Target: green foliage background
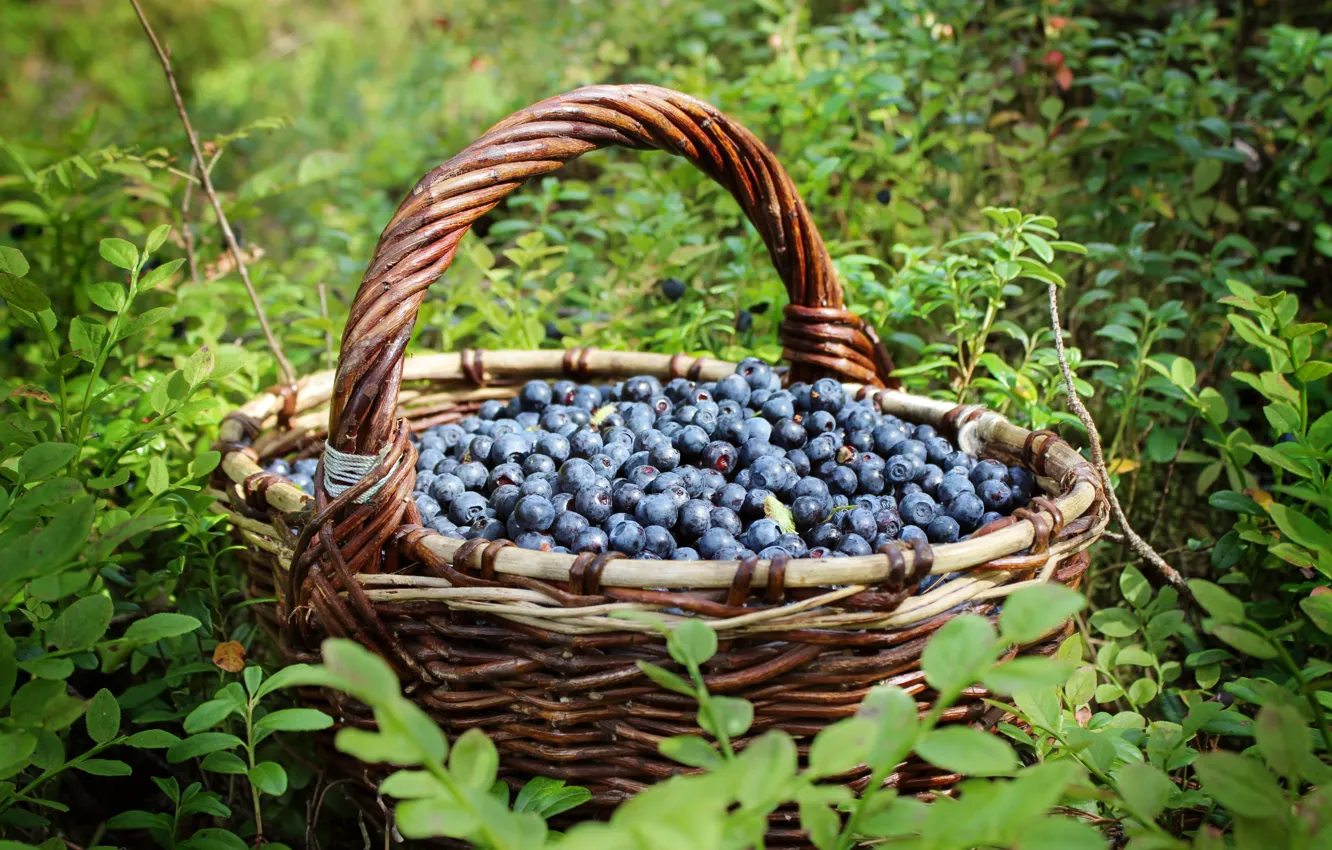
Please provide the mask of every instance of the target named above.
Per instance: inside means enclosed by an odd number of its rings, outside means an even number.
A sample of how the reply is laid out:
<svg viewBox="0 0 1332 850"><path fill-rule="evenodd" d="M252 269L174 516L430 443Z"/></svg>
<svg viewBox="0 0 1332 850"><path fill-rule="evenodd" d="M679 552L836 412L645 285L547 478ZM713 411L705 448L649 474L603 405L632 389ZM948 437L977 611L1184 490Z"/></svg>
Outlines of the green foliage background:
<svg viewBox="0 0 1332 850"><path fill-rule="evenodd" d="M795 803L821 848L879 837L909 847L1042 846L1324 847L1332 817L1325 792L1332 699L1332 480L1327 283L1332 244L1332 11L1325 2L1224 2L659 0L556 3L396 0L376 2L144 2L171 56L228 216L239 230L263 304L299 372L332 367L347 307L382 226L416 178L513 110L581 84L649 81L714 102L765 139L793 175L826 238L853 307L880 329L912 390L988 404L1018 422L1087 442L1065 402L1049 321L1047 286L1057 288L1076 386L1099 424L1119 497L1135 528L1192 581L1196 601L1182 600L1117 540L1098 546L1062 668L994 674L991 629L949 638L978 660L961 686L1002 676L1032 734L1016 729L980 772L1017 779L973 779L957 802L849 801L785 760L784 742L737 760L724 739L671 744L681 762L713 769L697 780L666 783L607 826L573 831L566 846L648 846L687 809L698 832L661 834L700 846L743 846L768 804ZM128 2L0 0L0 618L0 846L343 847L329 836L359 831L336 814L304 732L328 720L294 713L260 667L275 660L248 617L228 536L202 490L219 417L276 379L273 362L204 199L160 68ZM416 350L579 345L776 357L783 289L731 199L684 164L661 155L608 152L591 156L513 196L473 235L420 314ZM459 766L389 698L375 708L420 746L421 775L397 780L415 836L450 831L484 845L512 847L559 841L532 825L582 799L555 782L505 805L455 771L484 777L488 743L469 741ZM956 756L913 722L885 729L941 765ZM792 783L724 805L751 774L776 773ZM849 724L828 740L871 759L869 726ZM236 642L250 657L243 674L216 667L213 651ZM354 689L347 670L365 662L346 649L323 681ZM890 693L866 702L865 717L902 724ZM679 303L662 298L658 281L673 275L689 285ZM709 714L721 699L681 680ZM1045 804L1014 814L1015 787ZM681 675L711 654L680 651ZM509 827L467 832L468 819ZM440 827L421 812L453 811ZM368 758L375 742L347 743Z"/></svg>

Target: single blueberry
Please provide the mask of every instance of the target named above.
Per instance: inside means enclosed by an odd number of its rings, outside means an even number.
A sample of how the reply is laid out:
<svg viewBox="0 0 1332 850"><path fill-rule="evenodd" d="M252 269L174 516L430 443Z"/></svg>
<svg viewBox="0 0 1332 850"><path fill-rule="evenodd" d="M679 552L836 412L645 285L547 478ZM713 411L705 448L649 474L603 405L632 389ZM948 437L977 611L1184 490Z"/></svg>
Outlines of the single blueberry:
<svg viewBox="0 0 1332 850"><path fill-rule="evenodd" d="M938 515L925 527L930 542L943 544L956 542L960 535L960 525L955 519L947 515Z"/></svg>
<svg viewBox="0 0 1332 850"><path fill-rule="evenodd" d="M1001 480L989 479L980 484L977 489L977 495L979 495L987 510L1002 513L1010 509L1012 501L1012 489Z"/></svg>
<svg viewBox="0 0 1332 850"><path fill-rule="evenodd" d="M590 486L582 489L574 495L573 509L586 518L590 524L599 525L607 519L613 511L613 499L609 489L595 486Z"/></svg>
<svg viewBox="0 0 1332 850"><path fill-rule="evenodd" d="M899 502L898 511L904 522L921 527L927 526L934 518L938 512L938 507L933 498L922 492L909 494Z"/></svg>
<svg viewBox="0 0 1332 850"><path fill-rule="evenodd" d="M611 548L626 555L633 556L643 550L646 542L646 534L644 528L637 522L633 520L626 520L616 525L609 535L609 542Z"/></svg>

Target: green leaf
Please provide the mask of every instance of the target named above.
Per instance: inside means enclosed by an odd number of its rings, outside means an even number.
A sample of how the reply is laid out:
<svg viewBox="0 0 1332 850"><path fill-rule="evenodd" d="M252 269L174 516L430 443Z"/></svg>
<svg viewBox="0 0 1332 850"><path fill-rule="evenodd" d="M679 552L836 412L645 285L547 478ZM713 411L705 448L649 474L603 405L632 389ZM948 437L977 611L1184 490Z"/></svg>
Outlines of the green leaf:
<svg viewBox="0 0 1332 850"><path fill-rule="evenodd" d="M916 751L925 760L946 770L974 776L1002 776L1011 774L1019 765L1016 755L1009 744L996 735L968 726L954 725L933 729L918 741Z"/></svg>
<svg viewBox="0 0 1332 850"><path fill-rule="evenodd" d="M514 802L513 811L521 814L531 812L543 818L549 818L574 808L591 799L591 793L585 788L574 786L566 786L565 781L544 777L535 777L527 782L519 792Z"/></svg>
<svg viewBox="0 0 1332 850"><path fill-rule="evenodd" d="M1200 579L1188 580L1188 585L1195 598L1217 622L1231 624L1244 622L1244 607L1241 601L1216 584Z"/></svg>
<svg viewBox="0 0 1332 850"><path fill-rule="evenodd" d="M994 660L997 648L996 636L988 620L973 614L964 613L957 616L943 626L928 642L922 655L921 665L925 672L927 682L940 693L953 693L973 683ZM1005 605L1005 614L1009 611Z"/></svg>
<svg viewBox="0 0 1332 850"><path fill-rule="evenodd" d="M189 357L182 369L182 373L190 386L196 386L208 378L213 369L214 361L213 355L209 346L204 346Z"/></svg>
<svg viewBox="0 0 1332 850"><path fill-rule="evenodd" d="M672 658L682 664L702 665L716 653L718 643L716 633L700 620L691 618L683 621L672 631L668 644L668 649Z"/></svg>
<svg viewBox="0 0 1332 850"><path fill-rule="evenodd" d="M47 656L42 656L18 662L19 668L38 678L54 680L62 680L68 678L74 671L73 661L68 658Z"/></svg>
<svg viewBox="0 0 1332 850"><path fill-rule="evenodd" d="M40 313L50 308L51 304L49 298L34 284L6 272L0 272L0 297L14 307L29 311L35 314Z"/></svg>
<svg viewBox="0 0 1332 850"><path fill-rule="evenodd" d="M314 731L332 727L333 718L318 709L297 708L279 710L268 714L256 721L254 728L257 733L268 733L280 731Z"/></svg>
<svg viewBox="0 0 1332 850"><path fill-rule="evenodd" d="M1314 360L1306 362L1297 369L1294 374L1296 379L1307 384L1320 381L1332 373L1332 363Z"/></svg>
<svg viewBox="0 0 1332 850"><path fill-rule="evenodd" d="M132 771L129 765L119 760L112 760L89 758L76 763L72 766L90 775L114 777L131 775Z"/></svg>
<svg viewBox="0 0 1332 850"><path fill-rule="evenodd" d="M1106 850L1108 845L1102 834L1094 827L1082 822L1065 817L1052 816L1032 821L1022 827L1018 841L1012 845L1013 850Z"/></svg>
<svg viewBox="0 0 1332 850"><path fill-rule="evenodd" d="M107 828L113 830L165 829L171 826L171 818L165 814L151 813L139 810L130 810L113 816L107 820Z"/></svg>
<svg viewBox="0 0 1332 850"><path fill-rule="evenodd" d="M108 328L103 322L80 316L71 321L69 329L69 339L71 350L81 359L90 363L95 362L108 336Z"/></svg>
<svg viewBox="0 0 1332 850"><path fill-rule="evenodd" d="M692 698L696 697L696 692L686 681L674 673L660 667L638 659L636 664L649 678L666 689Z"/></svg>
<svg viewBox="0 0 1332 850"><path fill-rule="evenodd" d="M427 770L400 770L394 772L381 783L378 793L400 799L419 799L445 795L445 789L439 780Z"/></svg>
<svg viewBox="0 0 1332 850"><path fill-rule="evenodd" d="M30 269L29 263L21 251L10 246L0 245L0 272L8 273L18 278L25 277Z"/></svg>
<svg viewBox="0 0 1332 850"><path fill-rule="evenodd" d="M0 778L6 778L10 777L27 767L31 757L35 751L38 743L37 734L26 732L0 732Z"/></svg>
<svg viewBox="0 0 1332 850"><path fill-rule="evenodd" d="M1155 698L1158 692L1158 687L1153 679L1146 678L1138 678L1129 687L1128 696L1133 703L1140 706L1149 702Z"/></svg>
<svg viewBox="0 0 1332 850"><path fill-rule="evenodd" d="M78 599L66 608L47 631L46 637L60 652L90 647L102 638L109 627L113 614L113 604L107 596L93 595Z"/></svg>
<svg viewBox="0 0 1332 850"><path fill-rule="evenodd" d="M1090 624L1095 628L1110 637L1119 638L1131 636L1138 631L1139 626L1135 617L1128 611L1122 608L1106 608L1093 613L1089 619Z"/></svg>
<svg viewBox="0 0 1332 850"><path fill-rule="evenodd" d="M1074 668L1074 664L1043 656L1019 656L1005 663L994 666L982 674L981 681L996 694L1011 694L1022 691L1056 687L1065 683Z"/></svg>
<svg viewBox="0 0 1332 850"><path fill-rule="evenodd" d="M876 728L874 742L863 760L875 770L896 765L912 749L918 730L918 717L916 699L900 687L880 685L871 689L860 705L857 714L871 721Z"/></svg>
<svg viewBox="0 0 1332 850"><path fill-rule="evenodd" d="M331 685L368 704L377 704L387 696L399 694L401 690L397 677L385 661L370 651L350 640L342 639L330 639L323 642L321 649L325 664L322 672L327 676L324 681L310 683ZM309 668L306 674L313 674L314 668Z"/></svg>
<svg viewBox="0 0 1332 850"><path fill-rule="evenodd" d="M160 455L153 455L150 459L148 472L145 483L150 493L156 495L165 491L170 484L165 458Z"/></svg>
<svg viewBox="0 0 1332 850"><path fill-rule="evenodd" d="M1283 534L1298 544L1314 551L1332 551L1332 534L1326 531L1298 510L1279 503L1272 503L1268 508L1268 512Z"/></svg>
<svg viewBox="0 0 1332 850"><path fill-rule="evenodd" d="M403 836L409 838L447 837L452 838L464 838L479 829L480 823L475 814L446 798L433 798L422 800L411 800L400 803L394 809L396 826Z"/></svg>
<svg viewBox="0 0 1332 850"><path fill-rule="evenodd" d="M1118 654L1115 661L1115 666L1128 666L1151 667L1156 663L1155 657L1139 647L1132 646L1123 649Z"/></svg>
<svg viewBox="0 0 1332 850"><path fill-rule="evenodd" d="M754 711L751 703L743 699L719 696L709 698L712 714L705 713L701 708L697 719L700 726L715 737L720 737L724 733L727 737L734 738L744 734L752 724ZM718 724L712 723L714 715Z"/></svg>
<svg viewBox="0 0 1332 850"><path fill-rule="evenodd" d="M288 778L286 772L282 766L272 761L264 761L258 763L248 771L247 776L251 784L262 793L272 796L279 796L286 791L288 784Z"/></svg>
<svg viewBox="0 0 1332 850"><path fill-rule="evenodd" d="M1218 182L1222 174L1223 165L1220 160L1212 158L1203 158L1196 161L1193 171L1192 180L1192 191L1195 196L1204 195Z"/></svg>
<svg viewBox="0 0 1332 850"><path fill-rule="evenodd" d="M188 470L190 478L200 478L210 474L220 464L221 456L219 451L210 450L201 453L192 459L188 466Z"/></svg>
<svg viewBox="0 0 1332 850"><path fill-rule="evenodd" d="M55 572L77 556L87 543L95 513L96 501L91 495L78 499L60 511L34 539L29 549L29 556L26 563L16 565L30 575ZM0 562L0 576L6 567Z"/></svg>
<svg viewBox="0 0 1332 850"><path fill-rule="evenodd" d="M174 315L174 309L167 307L156 307L148 310L138 315L131 321L123 323L117 337L117 341L125 339Z"/></svg>
<svg viewBox="0 0 1332 850"><path fill-rule="evenodd" d="M1218 803L1240 816L1262 820L1277 819L1288 809L1288 804L1270 773L1254 760L1230 752L1214 752L1200 756L1193 765L1202 783L1203 790Z"/></svg>
<svg viewBox="0 0 1332 850"><path fill-rule="evenodd" d="M169 233L171 228L169 224L163 224L152 230L146 240L145 249L145 254L153 254L163 245Z"/></svg>
<svg viewBox="0 0 1332 850"><path fill-rule="evenodd" d="M1177 356L1170 366L1170 379L1173 384L1183 389L1192 389L1196 382L1196 370L1192 362L1187 357Z"/></svg>
<svg viewBox="0 0 1332 850"><path fill-rule="evenodd" d="M1033 233L1024 232L1021 234L1023 240L1044 263L1051 263L1054 259L1054 251L1049 242L1040 236Z"/></svg>
<svg viewBox="0 0 1332 850"><path fill-rule="evenodd" d="M764 504L765 515L776 522L783 533L795 533L794 517L790 509L775 496L770 494L766 498Z"/></svg>
<svg viewBox="0 0 1332 850"><path fill-rule="evenodd" d="M139 260L139 254L137 248L131 243L125 240L117 238L102 239L99 245L99 252L103 259L115 266L128 271L132 271L137 267Z"/></svg>
<svg viewBox="0 0 1332 850"><path fill-rule="evenodd" d="M1278 652L1262 637L1239 626L1222 624L1213 626L1209 632L1244 654L1261 659L1270 659L1278 657Z"/></svg>
<svg viewBox="0 0 1332 850"><path fill-rule="evenodd" d="M348 754L363 762L408 765L419 765L422 761L422 754L410 739L400 736L391 736L347 726L337 732L334 743L338 750Z"/></svg>
<svg viewBox="0 0 1332 850"><path fill-rule="evenodd" d="M1300 605L1301 610L1305 613L1317 628L1327 634L1332 634L1332 594L1322 594L1318 595L1311 595L1301 600Z"/></svg>
<svg viewBox="0 0 1332 850"><path fill-rule="evenodd" d="M808 774L815 779L841 774L864 762L874 742L876 730L874 722L867 717L853 716L836 722L820 731L810 746Z"/></svg>
<svg viewBox="0 0 1332 850"><path fill-rule="evenodd" d="M714 769L720 766L722 762L721 757L712 745L699 736L684 735L663 739L658 746L659 753L686 766L710 769Z"/></svg>
<svg viewBox="0 0 1332 850"><path fill-rule="evenodd" d="M255 695L256 699L261 699L270 693L283 687L305 685L322 685L327 683L327 677L323 675L321 668L314 667L307 664L296 664L285 667L263 681L257 690Z"/></svg>
<svg viewBox="0 0 1332 850"><path fill-rule="evenodd" d="M1302 776L1302 769L1312 753L1309 730L1298 710L1289 705L1269 704L1260 709L1256 718L1255 735L1257 745L1269 767L1279 775L1284 777L1297 778Z"/></svg>
<svg viewBox="0 0 1332 850"><path fill-rule="evenodd" d="M1091 665L1085 665L1078 668L1068 679L1065 685L1065 698L1070 705L1075 707L1088 704L1093 698L1097 684L1097 676L1095 668Z"/></svg>
<svg viewBox="0 0 1332 850"><path fill-rule="evenodd" d="M132 747L143 749L166 749L181 741L177 736L165 730L157 729L149 729L132 734L125 740L125 744Z"/></svg>
<svg viewBox="0 0 1332 850"><path fill-rule="evenodd" d="M495 781L498 768L498 753L493 743L480 729L474 728L468 730L456 740L449 758L449 769L457 781L478 790L488 789Z"/></svg>
<svg viewBox="0 0 1332 850"><path fill-rule="evenodd" d="M94 304L102 309L115 314L125 305L125 290L123 285L117 282L100 282L91 284L87 288L87 294Z"/></svg>
<svg viewBox="0 0 1332 850"><path fill-rule="evenodd" d="M36 445L26 451L18 462L18 470L29 483L48 477L67 466L78 454L78 448L71 444L60 442L44 442Z"/></svg>
<svg viewBox="0 0 1332 850"><path fill-rule="evenodd" d="M148 644L190 633L199 628L201 624L196 618L186 615L166 612L155 614L131 624L125 633L124 640L136 644Z"/></svg>
<svg viewBox="0 0 1332 850"><path fill-rule="evenodd" d="M801 827L807 832L810 840L818 850L830 850L835 847L841 823L836 813L820 799L803 796L797 801Z"/></svg>
<svg viewBox="0 0 1332 850"><path fill-rule="evenodd" d="M232 775L243 775L248 773L248 765L236 754L225 751L218 751L207 754L200 764L200 769L207 771Z"/></svg>
<svg viewBox="0 0 1332 850"><path fill-rule="evenodd" d="M121 718L120 706L109 690L102 688L96 693L86 709L85 722L89 736L95 743L102 744L116 737L119 733Z"/></svg>
<svg viewBox="0 0 1332 850"><path fill-rule="evenodd" d="M1020 589L1008 597L1001 612L999 622L1001 639L1008 643L1023 644L1034 642L1060 626L1070 617L1084 607L1086 600L1082 595L1061 584L1049 582Z"/></svg>
<svg viewBox="0 0 1332 850"><path fill-rule="evenodd" d="M447 757L449 746L446 738L431 716L416 704L396 695L386 698L381 697L375 715L381 729L387 735L410 742L419 755L422 761L431 763L442 762Z"/></svg>
<svg viewBox="0 0 1332 850"><path fill-rule="evenodd" d="M1220 490L1212 493L1209 497L1208 502L1210 506L1218 509L1257 516L1262 516L1264 512L1261 506L1249 496L1229 490Z"/></svg>
<svg viewBox="0 0 1332 850"><path fill-rule="evenodd" d="M1175 793L1175 785L1167 775L1146 762L1132 762L1115 772L1115 787L1131 807L1134 814L1146 818L1154 818L1165 810L1171 794Z"/></svg>
<svg viewBox="0 0 1332 850"><path fill-rule="evenodd" d="M213 752L235 748L243 744L240 738L230 734L218 732L204 732L184 739L167 750L167 761L174 764L203 756Z"/></svg>
<svg viewBox="0 0 1332 850"><path fill-rule="evenodd" d="M159 285L176 273L185 262L185 258L178 258L165 263L147 272L139 282L139 291L146 291Z"/></svg>
<svg viewBox="0 0 1332 850"><path fill-rule="evenodd" d="M197 733L216 726L220 724L241 708L234 700L223 698L210 700L199 705L185 718L183 726L185 732L189 734Z"/></svg>
<svg viewBox="0 0 1332 850"><path fill-rule="evenodd" d="M1143 608L1151 599L1153 590L1143 574L1134 565L1127 565L1120 575L1119 582L1120 590L1126 600L1136 608Z"/></svg>

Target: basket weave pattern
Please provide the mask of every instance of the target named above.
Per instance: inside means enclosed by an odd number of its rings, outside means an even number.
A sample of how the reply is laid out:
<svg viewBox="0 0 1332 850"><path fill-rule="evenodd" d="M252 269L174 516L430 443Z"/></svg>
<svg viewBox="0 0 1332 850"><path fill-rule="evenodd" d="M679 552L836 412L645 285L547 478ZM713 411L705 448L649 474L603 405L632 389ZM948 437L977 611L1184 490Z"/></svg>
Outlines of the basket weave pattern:
<svg viewBox="0 0 1332 850"><path fill-rule="evenodd" d="M1028 583L1054 580L1076 586L1108 517L1098 476L1075 450L1051 432L1029 432L980 407L951 405L889 389L891 364L870 328L846 308L823 243L784 169L753 135L704 103L665 89L631 86L581 89L518 112L422 179L387 226L353 305L336 374L320 373L262 395L226 419L220 435L225 457L212 483L244 546L255 593L279 599L262 613L291 659L315 660L319 642L327 636L352 637L390 660L414 698L452 734L480 726L500 748L502 775L516 782L538 774L588 786L598 804L611 805L681 768L656 752L662 737L698 733L691 701L658 687L637 668L639 659L674 668L659 636L641 624L613 617L617 611L655 611L668 621L700 617L718 632L722 648L706 667L709 689L749 699L756 706L752 735L779 727L802 739L854 711L869 688L881 682L903 686L925 704L932 698L917 664L926 638L960 610L991 614L1003 596ZM454 540L422 528L411 495L415 477L410 432L468 416L486 399L509 397L523 380L561 377L599 383L639 374L712 380L731 372L734 365L706 358L592 350L464 352L402 357L424 291L447 267L466 228L521 183L589 150L610 145L661 149L685 157L733 194L762 237L791 297L781 331L791 379L839 376L851 392L906 420L933 425L965 451L1029 468L1046 495L956 544L886 546L874 555L824 560L658 561L526 551L506 541ZM270 457L319 457L326 441L343 452L383 456L377 471L333 500L319 484L314 499L259 465ZM945 789L959 778L909 761L889 781L906 789ZM976 689L943 719L992 726L1003 718ZM369 723L368 712L336 695L314 693L347 724ZM869 771L854 770L843 781L862 788ZM366 504L355 500L380 480L385 483ZM1013 652L1050 651L1051 642Z"/></svg>

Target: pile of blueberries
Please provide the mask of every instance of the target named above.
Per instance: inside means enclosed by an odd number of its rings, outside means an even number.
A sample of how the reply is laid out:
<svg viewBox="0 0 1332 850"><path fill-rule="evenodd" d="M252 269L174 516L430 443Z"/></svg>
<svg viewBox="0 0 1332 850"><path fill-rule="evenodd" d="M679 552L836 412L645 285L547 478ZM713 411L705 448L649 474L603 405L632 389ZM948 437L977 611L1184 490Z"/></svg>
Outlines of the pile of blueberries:
<svg viewBox="0 0 1332 850"><path fill-rule="evenodd" d="M731 560L753 553L766 560L782 553L793 558L868 555L887 542L919 538L934 543L951 543L1026 504L1035 493L1036 480L1024 469L968 456L927 425L913 425L848 397L837 380L825 379L783 387L769 364L752 357L740 363L735 373L713 383L635 377L610 387L531 380L507 403L492 399L462 422L431 427L413 439L418 450L415 502L424 525L449 537L507 539L527 549L567 553L616 551L638 559ZM312 490L312 461L298 461L292 470L273 469Z"/></svg>

